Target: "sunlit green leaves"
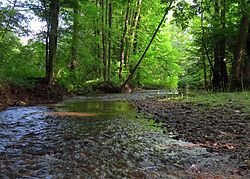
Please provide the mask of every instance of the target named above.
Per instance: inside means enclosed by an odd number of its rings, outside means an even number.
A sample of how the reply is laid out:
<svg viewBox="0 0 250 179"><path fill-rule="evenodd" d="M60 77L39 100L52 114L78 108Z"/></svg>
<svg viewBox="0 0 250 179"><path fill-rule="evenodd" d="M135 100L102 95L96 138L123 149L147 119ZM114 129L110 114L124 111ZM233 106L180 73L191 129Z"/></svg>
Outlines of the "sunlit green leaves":
<svg viewBox="0 0 250 179"><path fill-rule="evenodd" d="M169 25L162 27L161 32L157 36L151 48L148 53L144 62L139 70L141 83L146 86L155 86L171 88L176 88L178 85L178 78L181 73L181 67L179 66L179 62L182 58L183 43L179 42L178 35L178 31L176 27Z"/></svg>
<svg viewBox="0 0 250 179"><path fill-rule="evenodd" d="M199 9L199 5L197 4L191 4L188 2L184 0L180 0L176 5L174 9L173 17L175 18L176 24L182 27L182 29L184 29L188 27L190 20L190 19L195 18L193 17L197 15Z"/></svg>

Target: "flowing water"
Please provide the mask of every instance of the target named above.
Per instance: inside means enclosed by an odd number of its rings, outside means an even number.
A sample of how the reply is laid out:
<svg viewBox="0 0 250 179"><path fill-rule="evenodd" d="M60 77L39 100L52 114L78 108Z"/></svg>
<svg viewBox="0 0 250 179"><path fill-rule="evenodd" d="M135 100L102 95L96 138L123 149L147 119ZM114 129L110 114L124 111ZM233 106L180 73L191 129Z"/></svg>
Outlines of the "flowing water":
<svg viewBox="0 0 250 179"><path fill-rule="evenodd" d="M129 103L122 99L135 98L135 97L123 95L106 95L94 97L78 97L50 106L18 107L8 109L0 113L0 178L168 178L193 177L202 175L213 176L230 173L233 164L229 157L210 153L205 149L186 142L174 140L167 134L165 134L160 126L152 121L141 118ZM216 171L219 167L220 169L216 174Z"/></svg>

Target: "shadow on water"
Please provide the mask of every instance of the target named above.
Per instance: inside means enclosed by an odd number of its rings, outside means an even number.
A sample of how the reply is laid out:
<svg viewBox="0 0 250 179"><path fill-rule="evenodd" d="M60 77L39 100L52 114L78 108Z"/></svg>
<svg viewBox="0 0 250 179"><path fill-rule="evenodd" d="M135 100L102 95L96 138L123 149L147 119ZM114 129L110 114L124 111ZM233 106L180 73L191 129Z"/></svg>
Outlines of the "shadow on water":
<svg viewBox="0 0 250 179"><path fill-rule="evenodd" d="M218 175L227 176L234 167L228 156L221 156L207 152L205 148L202 148L189 143L172 139L162 131L161 127L150 120L146 120L140 117L129 103L123 100L121 100L127 97L116 95L105 95L107 96L87 97L77 97L51 107L26 107L10 108L0 113L0 135L1 139L0 148L0 178L30 178L34 177L43 178L79 178L83 177L106 178L177 178L187 176L193 177L204 176L216 176Z"/></svg>

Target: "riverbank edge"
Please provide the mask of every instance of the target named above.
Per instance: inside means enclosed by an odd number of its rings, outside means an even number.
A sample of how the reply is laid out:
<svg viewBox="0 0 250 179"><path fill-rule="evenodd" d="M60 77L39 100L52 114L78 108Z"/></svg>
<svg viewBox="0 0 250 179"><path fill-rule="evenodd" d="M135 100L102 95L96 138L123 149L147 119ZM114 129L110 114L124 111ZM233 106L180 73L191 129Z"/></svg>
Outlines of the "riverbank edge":
<svg viewBox="0 0 250 179"><path fill-rule="evenodd" d="M227 104L220 106L211 107L201 104L189 102L185 102L176 100L169 100L165 101L161 99L155 98L154 99L132 100L130 102L138 112L142 114L145 118L154 120L158 123L160 123L167 133L171 134L172 138L179 140L182 140L194 143L196 145L207 148L207 150L211 152L226 153L232 158L242 161L239 164L239 170L245 174L250 172L250 147L249 143L250 129L250 114L242 112L237 106Z"/></svg>
<svg viewBox="0 0 250 179"><path fill-rule="evenodd" d="M19 86L11 84L2 84L0 87L0 111L2 111L7 108L9 107L24 106L30 106L42 104L50 104L55 103L61 101L66 97L72 95L70 94L69 94L65 88L61 87L58 85L54 85L50 87L47 86L42 84L37 84L33 86L28 87L24 86Z"/></svg>

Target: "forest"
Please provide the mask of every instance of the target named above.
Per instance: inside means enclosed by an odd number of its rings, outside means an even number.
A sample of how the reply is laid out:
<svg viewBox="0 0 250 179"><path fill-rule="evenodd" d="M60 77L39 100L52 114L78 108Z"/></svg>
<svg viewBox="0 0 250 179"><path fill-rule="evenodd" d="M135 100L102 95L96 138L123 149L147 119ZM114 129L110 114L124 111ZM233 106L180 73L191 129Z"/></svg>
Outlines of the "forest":
<svg viewBox="0 0 250 179"><path fill-rule="evenodd" d="M0 46L1 52L0 78L1 84L6 83L24 86L30 85L34 80L41 79L49 86L56 83L70 91L76 91L98 84L108 84L112 86L120 86L126 83L133 88L167 88L171 89L182 88L194 88L218 91L237 91L248 89L250 85L250 55L249 2L245 0L238 1L226 0L213 1L209 0L171 0L128 0L124 1L100 0L12 0L0 1ZM36 31L32 26L39 26Z"/></svg>
<svg viewBox="0 0 250 179"><path fill-rule="evenodd" d="M250 178L250 18L250 0L0 0L0 178L214 178Z"/></svg>

